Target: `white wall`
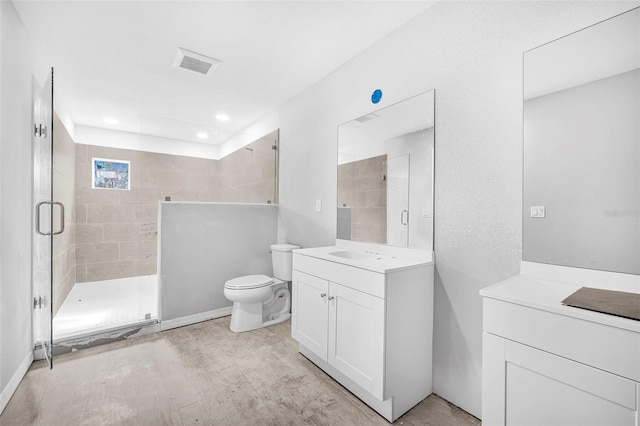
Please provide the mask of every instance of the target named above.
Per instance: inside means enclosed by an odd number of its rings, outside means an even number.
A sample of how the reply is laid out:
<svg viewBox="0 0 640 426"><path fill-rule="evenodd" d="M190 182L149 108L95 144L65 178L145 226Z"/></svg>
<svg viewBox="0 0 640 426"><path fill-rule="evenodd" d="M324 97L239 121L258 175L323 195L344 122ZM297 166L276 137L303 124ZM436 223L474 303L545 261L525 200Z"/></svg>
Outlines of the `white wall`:
<svg viewBox="0 0 640 426"><path fill-rule="evenodd" d="M33 53L30 41L12 4L7 1L0 1L0 411L4 408L31 361L32 348L31 265L31 118L32 68Z"/></svg>
<svg viewBox="0 0 640 426"><path fill-rule="evenodd" d="M434 390L441 396L477 416L481 416L481 350L482 306L478 291L482 288L518 273L521 256L522 152L522 55L524 51L634 7L640 2L439 2L424 14L394 32L267 117L255 127L268 125L280 128L280 174L279 239L307 247L334 244L336 224L336 125L429 89L436 88L435 250L436 260L434 355ZM370 93L377 88L383 89L382 103L374 106L370 103ZM324 208L320 214L314 211L315 199L322 199Z"/></svg>

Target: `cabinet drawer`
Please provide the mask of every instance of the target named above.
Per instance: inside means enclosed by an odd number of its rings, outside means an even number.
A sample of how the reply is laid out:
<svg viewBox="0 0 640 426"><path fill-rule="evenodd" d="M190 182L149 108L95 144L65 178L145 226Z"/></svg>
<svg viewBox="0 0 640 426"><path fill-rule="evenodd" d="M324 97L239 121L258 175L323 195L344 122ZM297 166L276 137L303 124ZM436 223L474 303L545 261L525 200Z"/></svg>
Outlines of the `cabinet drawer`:
<svg viewBox="0 0 640 426"><path fill-rule="evenodd" d="M527 345L607 371L640 382L640 335L630 331L542 310L484 297L484 316L483 327L485 332Z"/></svg>
<svg viewBox="0 0 640 426"><path fill-rule="evenodd" d="M505 348L505 386L507 390L505 408L505 423L517 425L541 425L545 424L564 425L634 425L637 411L636 383L613 374L523 345L507 340Z"/></svg>
<svg viewBox="0 0 640 426"><path fill-rule="evenodd" d="M338 283L347 287L381 298L385 298L385 274L378 273L368 270L342 264L312 257L298 254L294 252L293 257L293 269L297 271L303 271L308 274L313 275L332 282Z"/></svg>

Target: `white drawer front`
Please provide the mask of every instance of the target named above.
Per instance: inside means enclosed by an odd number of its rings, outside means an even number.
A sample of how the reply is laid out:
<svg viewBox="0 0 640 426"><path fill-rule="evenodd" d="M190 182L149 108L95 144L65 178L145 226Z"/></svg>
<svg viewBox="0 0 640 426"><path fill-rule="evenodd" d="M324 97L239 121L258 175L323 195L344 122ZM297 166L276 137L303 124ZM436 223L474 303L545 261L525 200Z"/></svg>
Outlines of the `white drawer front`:
<svg viewBox="0 0 640 426"><path fill-rule="evenodd" d="M483 330L489 333L577 361L640 382L640 334L626 330L545 311L484 297L484 314Z"/></svg>
<svg viewBox="0 0 640 426"><path fill-rule="evenodd" d="M510 425L530 426L547 425L582 425L586 426L611 425L623 425L634 426L637 413L636 383L613 374L523 345L514 342L506 341L505 386L507 390L505 405L505 424Z"/></svg>
<svg viewBox="0 0 640 426"><path fill-rule="evenodd" d="M294 253L293 258L293 269L299 271L325 279L380 298L385 298L385 274L377 273L372 271L312 257Z"/></svg>

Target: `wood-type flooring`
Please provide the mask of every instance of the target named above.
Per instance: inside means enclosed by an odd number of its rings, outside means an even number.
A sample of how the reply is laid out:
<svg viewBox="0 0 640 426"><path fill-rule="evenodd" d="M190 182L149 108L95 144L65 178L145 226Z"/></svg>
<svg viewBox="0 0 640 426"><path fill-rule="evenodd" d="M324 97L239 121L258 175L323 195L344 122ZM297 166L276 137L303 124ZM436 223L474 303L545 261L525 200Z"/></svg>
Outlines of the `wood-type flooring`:
<svg viewBox="0 0 640 426"><path fill-rule="evenodd" d="M387 421L299 353L297 342L291 338L290 321L250 332L236 334L229 330L230 316L58 356L53 370L49 370L45 361L37 361L31 366L0 418L0 425L79 426L84 425L389 425ZM479 420L435 395L431 395L395 422L396 425L480 425Z"/></svg>

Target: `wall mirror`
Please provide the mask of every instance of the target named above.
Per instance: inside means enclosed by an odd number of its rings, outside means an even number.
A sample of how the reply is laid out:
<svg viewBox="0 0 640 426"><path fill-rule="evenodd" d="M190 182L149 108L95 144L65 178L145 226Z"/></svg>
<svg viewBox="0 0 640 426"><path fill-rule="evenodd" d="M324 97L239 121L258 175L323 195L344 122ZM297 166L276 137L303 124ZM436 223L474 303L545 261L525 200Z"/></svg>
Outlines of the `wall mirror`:
<svg viewBox="0 0 640 426"><path fill-rule="evenodd" d="M523 260L533 262L634 274L640 274L640 7L524 53L524 165Z"/></svg>
<svg viewBox="0 0 640 426"><path fill-rule="evenodd" d="M434 91L432 90L370 113L338 126L338 185L337 239L379 243L395 246L427 250L433 250L433 190L434 158Z"/></svg>

